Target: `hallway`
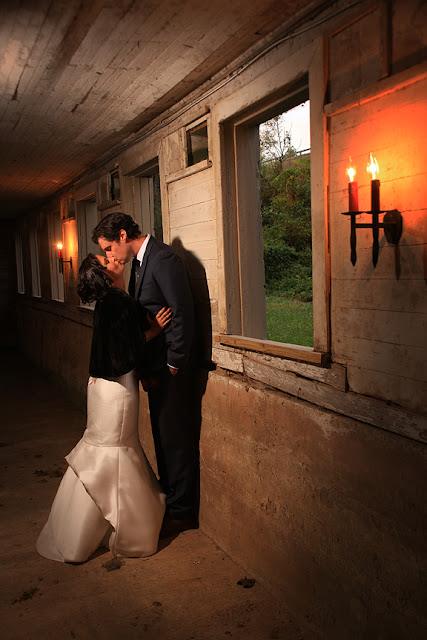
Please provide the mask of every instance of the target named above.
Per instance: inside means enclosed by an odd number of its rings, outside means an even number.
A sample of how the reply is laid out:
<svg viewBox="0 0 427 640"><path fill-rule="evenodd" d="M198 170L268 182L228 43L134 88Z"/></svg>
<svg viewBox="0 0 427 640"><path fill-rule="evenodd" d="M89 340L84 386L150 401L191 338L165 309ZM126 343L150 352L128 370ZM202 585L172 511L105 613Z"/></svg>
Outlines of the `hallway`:
<svg viewBox="0 0 427 640"><path fill-rule="evenodd" d="M111 570L111 552L101 552L83 565L60 564L43 559L35 551L36 538L47 517L53 497L66 466L64 457L82 435L86 417L38 371L15 352L2 351L3 378L0 399L2 409L1 458L1 508L3 525L1 535L1 603L2 637L6 639L107 639L206 640L224 638L259 640L278 638L289 640L310 639L311 635L300 631L283 605L274 600L258 582L251 588L244 588L236 583L247 574L200 531L188 531L162 545L157 555L147 559L126 559L121 567Z"/></svg>

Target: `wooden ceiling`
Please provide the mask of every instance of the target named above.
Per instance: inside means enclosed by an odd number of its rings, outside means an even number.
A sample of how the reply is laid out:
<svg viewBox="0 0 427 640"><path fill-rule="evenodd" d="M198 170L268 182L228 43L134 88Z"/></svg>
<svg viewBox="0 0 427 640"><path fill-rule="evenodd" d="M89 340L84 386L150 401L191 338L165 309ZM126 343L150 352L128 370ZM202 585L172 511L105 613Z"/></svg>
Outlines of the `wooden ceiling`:
<svg viewBox="0 0 427 640"><path fill-rule="evenodd" d="M94 164L123 141L220 71L302 10L322 3L303 0L3 0L0 4L0 217L14 217L32 208Z"/></svg>

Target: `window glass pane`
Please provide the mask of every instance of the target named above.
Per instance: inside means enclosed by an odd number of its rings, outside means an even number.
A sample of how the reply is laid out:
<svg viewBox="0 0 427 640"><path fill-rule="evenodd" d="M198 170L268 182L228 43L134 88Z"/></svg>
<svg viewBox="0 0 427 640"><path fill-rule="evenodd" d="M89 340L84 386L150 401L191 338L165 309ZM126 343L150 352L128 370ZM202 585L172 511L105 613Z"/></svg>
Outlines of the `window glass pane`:
<svg viewBox="0 0 427 640"><path fill-rule="evenodd" d="M141 229L143 234L149 233L161 242L163 240L162 214L159 165L154 163L147 171L134 179L135 211L135 218Z"/></svg>
<svg viewBox="0 0 427 640"><path fill-rule="evenodd" d="M267 339L275 341L313 347L312 272L311 222L309 101L280 114L260 125L260 182L267 320Z"/></svg>
<svg viewBox="0 0 427 640"><path fill-rule="evenodd" d="M191 166L208 158L208 140L207 123L205 122L187 131L187 166Z"/></svg>
<svg viewBox="0 0 427 640"><path fill-rule="evenodd" d="M120 199L120 182L119 171L117 170L110 174L110 199L112 200L116 200Z"/></svg>

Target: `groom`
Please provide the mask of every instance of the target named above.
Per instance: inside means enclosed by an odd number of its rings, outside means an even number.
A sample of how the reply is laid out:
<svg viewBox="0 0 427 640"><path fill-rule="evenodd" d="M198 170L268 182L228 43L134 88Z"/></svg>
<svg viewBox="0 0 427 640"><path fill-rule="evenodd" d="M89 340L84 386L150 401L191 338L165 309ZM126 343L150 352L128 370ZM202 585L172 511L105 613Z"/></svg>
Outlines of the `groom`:
<svg viewBox="0 0 427 640"><path fill-rule="evenodd" d="M150 414L160 482L166 494L166 514L161 535L166 536L193 527L195 522L194 503L196 463L196 448L192 407L192 369L190 359L194 328L194 312L192 295L185 267L179 256L167 245L149 235L142 235L140 229L131 216L121 213L112 213L103 218L93 230L92 239L109 257L125 264L133 259L129 288L129 294L137 299L153 316L163 307L170 307L172 311L172 320L163 333L150 343L149 371L147 372L150 382L148 390Z"/></svg>

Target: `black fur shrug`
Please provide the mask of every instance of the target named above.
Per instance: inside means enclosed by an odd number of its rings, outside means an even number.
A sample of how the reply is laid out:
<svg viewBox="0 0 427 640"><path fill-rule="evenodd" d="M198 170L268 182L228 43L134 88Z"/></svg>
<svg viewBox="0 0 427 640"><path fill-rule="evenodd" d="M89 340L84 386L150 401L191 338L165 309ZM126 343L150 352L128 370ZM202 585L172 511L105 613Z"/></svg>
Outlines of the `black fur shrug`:
<svg viewBox="0 0 427 640"><path fill-rule="evenodd" d="M141 369L147 355L146 342L144 331L149 327L145 316L146 312L137 301L122 290L112 287L101 300L97 301L94 312L94 323L89 370L90 376L106 378L121 376L135 368Z"/></svg>

